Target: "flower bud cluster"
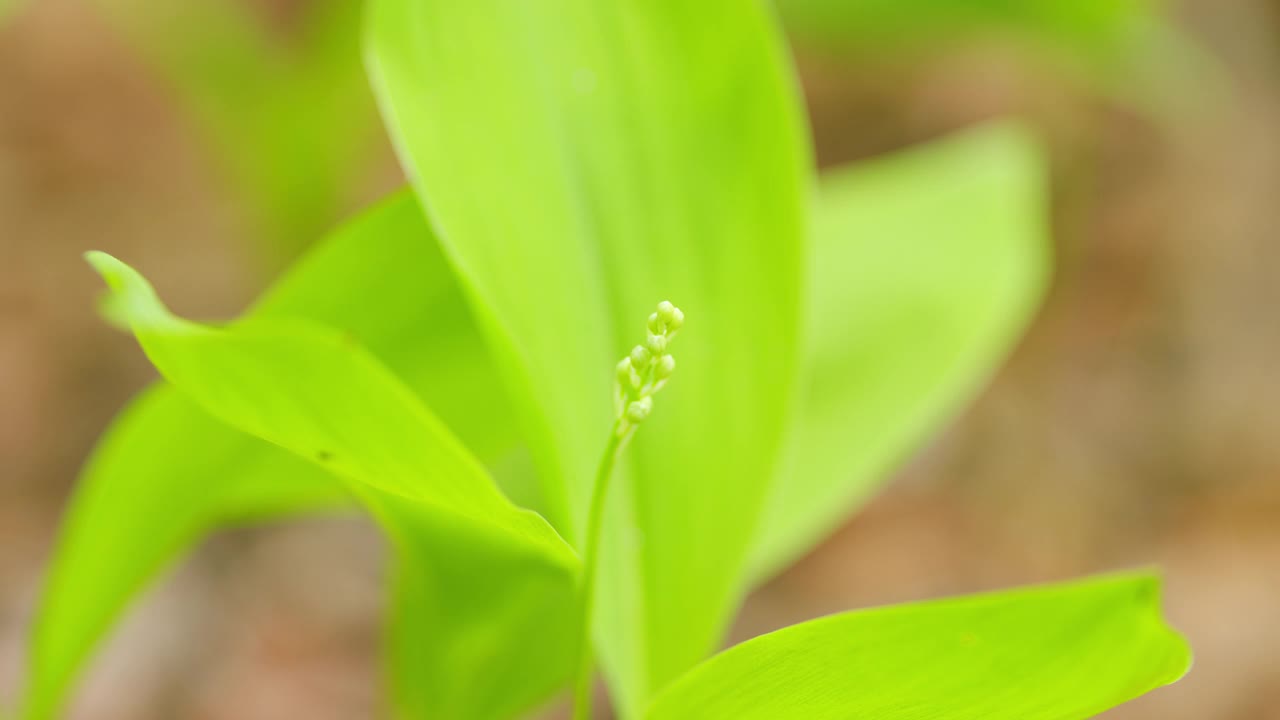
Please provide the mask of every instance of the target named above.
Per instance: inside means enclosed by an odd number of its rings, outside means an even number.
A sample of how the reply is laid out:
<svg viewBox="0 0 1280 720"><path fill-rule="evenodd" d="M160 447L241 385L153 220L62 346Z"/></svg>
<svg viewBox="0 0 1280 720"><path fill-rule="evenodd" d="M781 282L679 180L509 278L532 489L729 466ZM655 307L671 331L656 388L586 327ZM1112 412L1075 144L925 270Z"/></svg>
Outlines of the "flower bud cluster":
<svg viewBox="0 0 1280 720"><path fill-rule="evenodd" d="M616 365L616 405L619 433L624 433L645 420L652 411L653 402L652 398L668 381L675 369L675 360L668 352L669 345L684 322L684 313L668 301L662 301L648 318L645 344L637 345Z"/></svg>

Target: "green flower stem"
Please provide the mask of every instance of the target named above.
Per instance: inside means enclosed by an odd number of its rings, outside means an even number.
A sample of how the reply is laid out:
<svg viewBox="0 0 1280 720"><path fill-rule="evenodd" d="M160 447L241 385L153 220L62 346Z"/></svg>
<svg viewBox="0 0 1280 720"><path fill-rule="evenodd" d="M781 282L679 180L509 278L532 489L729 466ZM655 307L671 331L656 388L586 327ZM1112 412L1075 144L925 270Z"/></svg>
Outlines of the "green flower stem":
<svg viewBox="0 0 1280 720"><path fill-rule="evenodd" d="M595 595L595 580L599 559L599 543L607 494L614 465L626 441L635 428L624 418L619 418L614 425L604 452L600 460L594 482L585 543L581 590L582 626L580 641L579 666L576 682L573 718L577 720L590 720L592 714L593 676L592 626Z"/></svg>
<svg viewBox="0 0 1280 720"><path fill-rule="evenodd" d="M593 669L592 626L600 538L610 478L617 458L637 426L646 420L653 408L653 396L667 383L675 368L675 362L668 352L668 345L684 322L684 313L668 301L662 301L648 319L646 344L636 346L615 366L615 404L617 416L598 467L593 487L583 554L583 572L580 592L582 619L578 671L575 687L573 720L590 720L592 712Z"/></svg>

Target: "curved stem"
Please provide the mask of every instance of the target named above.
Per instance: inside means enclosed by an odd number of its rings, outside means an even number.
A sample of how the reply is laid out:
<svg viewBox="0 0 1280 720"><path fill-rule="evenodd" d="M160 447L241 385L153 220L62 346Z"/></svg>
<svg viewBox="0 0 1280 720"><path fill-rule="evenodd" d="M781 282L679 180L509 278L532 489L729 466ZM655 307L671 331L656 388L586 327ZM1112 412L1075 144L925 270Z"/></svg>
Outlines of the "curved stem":
<svg viewBox="0 0 1280 720"><path fill-rule="evenodd" d="M612 470L626 438L634 428L624 429L625 420L621 419L615 423L597 469L593 485L584 550L583 572L580 591L581 595L582 622L579 655L579 666L576 679L573 718L577 720L590 720L592 713L593 669L592 634L592 624L595 596L595 577L598 564L599 544L605 505Z"/></svg>

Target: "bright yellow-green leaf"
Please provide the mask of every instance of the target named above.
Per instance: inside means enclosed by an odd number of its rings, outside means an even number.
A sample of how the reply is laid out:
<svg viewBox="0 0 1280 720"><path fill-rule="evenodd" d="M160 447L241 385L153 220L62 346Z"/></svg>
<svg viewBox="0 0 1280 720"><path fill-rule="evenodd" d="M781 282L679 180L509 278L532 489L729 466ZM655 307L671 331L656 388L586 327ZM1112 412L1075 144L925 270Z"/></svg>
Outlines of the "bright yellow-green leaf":
<svg viewBox="0 0 1280 720"><path fill-rule="evenodd" d="M211 531L223 525L351 503L343 485L320 467L216 421L170 387L159 386L149 391L116 420L80 479L58 543L31 642L24 719L35 720L53 716L77 670L123 606L157 571ZM312 252L251 311L256 317L307 318L337 327L368 347L437 412L475 454L489 462L499 461L513 452L515 434L508 407L466 308L412 195L403 193L345 226Z"/></svg>
<svg viewBox="0 0 1280 720"><path fill-rule="evenodd" d="M576 575L529 549L522 551L464 524L446 522L427 513L423 505L366 493L366 502L387 532L399 559L393 575L392 619L385 636L392 695L393 716L399 720L506 720L517 716L564 687L575 664L580 625Z"/></svg>
<svg viewBox="0 0 1280 720"><path fill-rule="evenodd" d="M1050 254L1044 162L1033 141L1016 125L998 124L980 127L931 144L833 173L824 179L818 196L810 272L810 331L800 412L783 467L766 509L753 558L753 577L760 579L787 566L850 515L889 476L889 471L967 401L1005 356L1037 306L1047 278Z"/></svg>
<svg viewBox="0 0 1280 720"><path fill-rule="evenodd" d="M397 637L391 653L398 659L408 649L419 664L397 670L395 710L405 717L499 718L546 697L567 679L572 667L568 652L529 652L527 643L550 632L571 642L578 615L575 599L579 562L573 551L541 516L511 504L488 476L484 468L407 387L348 335L298 320L249 319L227 329L215 329L173 316L159 301L150 285L133 269L104 253L90 253L88 258L113 290L106 311L129 324L152 362L170 382L216 418L314 462L345 480L383 525L399 550L400 608L411 608L417 637ZM429 643L433 652L425 653L409 643ZM435 682L415 682L409 671ZM529 608L543 608L532 617Z"/></svg>
<svg viewBox="0 0 1280 720"><path fill-rule="evenodd" d="M689 673L657 699L647 716L648 720L703 720L710 717L755 720L1075 720L1089 717L1180 678L1190 666L1190 651L1183 638L1164 624L1159 613L1159 580L1144 574L1124 574L1048 586L850 612L797 625L747 641L718 655Z"/></svg>
<svg viewBox="0 0 1280 720"><path fill-rule="evenodd" d="M370 17L369 46L374 82L400 155L487 332L513 393L524 406L522 420L543 479L552 519L566 535L580 536L595 468L611 427L613 365L627 352L657 301L669 299L685 310L688 320L679 340L680 368L627 452L610 496L603 547L597 636L616 702L632 715L653 692L713 650L738 602L743 564L773 471L794 394L809 165L804 122L784 50L765 6L733 0L557 0L541 3L433 0L376 0Z"/></svg>
<svg viewBox="0 0 1280 720"><path fill-rule="evenodd" d="M342 488L325 472L253 438L237 433L193 407L169 388L156 386L133 403L104 437L84 471L71 504L67 510L31 638L22 719L41 720L56 717L69 686L91 650L129 600L163 567L217 527L285 514L339 507L349 503Z"/></svg>

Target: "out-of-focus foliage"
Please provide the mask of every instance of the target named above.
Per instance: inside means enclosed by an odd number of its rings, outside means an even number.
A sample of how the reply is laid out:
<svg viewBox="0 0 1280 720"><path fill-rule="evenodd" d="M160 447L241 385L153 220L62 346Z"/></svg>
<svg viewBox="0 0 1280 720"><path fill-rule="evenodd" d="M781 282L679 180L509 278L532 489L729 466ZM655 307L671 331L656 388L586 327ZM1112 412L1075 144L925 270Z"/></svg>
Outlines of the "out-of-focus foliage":
<svg viewBox="0 0 1280 720"><path fill-rule="evenodd" d="M921 55L976 41L996 41L1079 77L1116 100L1170 118L1195 107L1194 99L1213 93L1223 80L1217 64L1169 20L1166 4L1158 0L775 0L786 28L804 49L881 64L896 57Z"/></svg>
<svg viewBox="0 0 1280 720"><path fill-rule="evenodd" d="M23 4L23 0L0 0L0 28L5 22L9 20L11 16L17 13Z"/></svg>
<svg viewBox="0 0 1280 720"><path fill-rule="evenodd" d="M1150 21L1157 8L1152 0L1041 0L1033 3L1020 0L776 0L787 29L808 41L851 50L890 49L940 42L950 42L977 34L1014 34L1074 52L1089 54L1115 47L1131 39L1134 29Z"/></svg>
<svg viewBox="0 0 1280 720"><path fill-rule="evenodd" d="M288 259L335 221L335 214L360 177L382 136L360 59L359 28L363 4L354 0L322 0L297 4L296 15L273 30L263 7L254 13L252 4L235 0L96 0L103 12L176 93L194 125L208 141L209 156L257 217L266 257L273 265Z"/></svg>
<svg viewBox="0 0 1280 720"><path fill-rule="evenodd" d="M1037 305L1048 274L1049 247L1044 202L1046 179L1040 154L1026 132L1012 125L981 127L940 142L824 176L818 196L809 273L809 337L800 410L784 464L762 518L752 559L752 576L760 578L789 565L866 500L891 467L927 437L973 392L1005 355Z"/></svg>
<svg viewBox="0 0 1280 720"><path fill-rule="evenodd" d="M1089 717L1181 677L1190 666L1190 651L1182 637L1162 623L1159 605L1159 581L1148 574L1097 578L1052 586L850 612L792 626L733 647L701 665L659 697L647 715L650 720L698 720L704 718L838 720L865 718L884 720L1060 720Z"/></svg>

